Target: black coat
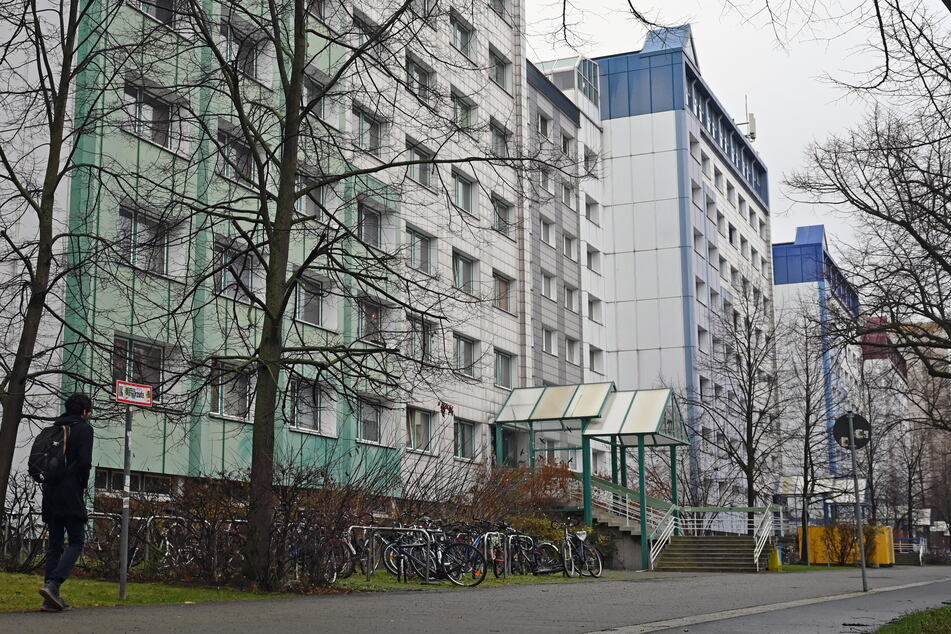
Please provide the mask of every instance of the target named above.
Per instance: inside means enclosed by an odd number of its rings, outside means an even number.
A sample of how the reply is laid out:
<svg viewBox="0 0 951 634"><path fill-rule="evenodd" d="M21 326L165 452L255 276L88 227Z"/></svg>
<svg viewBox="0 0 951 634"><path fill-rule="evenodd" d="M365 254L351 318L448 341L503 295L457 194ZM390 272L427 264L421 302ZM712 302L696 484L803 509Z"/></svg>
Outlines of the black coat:
<svg viewBox="0 0 951 634"><path fill-rule="evenodd" d="M94 434L92 426L80 416L65 414L54 421L55 425L69 425L66 449L67 470L64 478L55 484L43 486L42 515L44 522L52 518L78 517L87 520L87 512L84 499L92 465L92 455Z"/></svg>

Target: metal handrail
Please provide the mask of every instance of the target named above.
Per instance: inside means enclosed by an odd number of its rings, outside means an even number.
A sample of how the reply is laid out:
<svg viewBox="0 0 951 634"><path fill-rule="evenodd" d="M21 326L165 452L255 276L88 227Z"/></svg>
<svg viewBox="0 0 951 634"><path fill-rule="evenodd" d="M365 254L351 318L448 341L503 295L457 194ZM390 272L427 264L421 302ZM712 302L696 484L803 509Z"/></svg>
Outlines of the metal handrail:
<svg viewBox="0 0 951 634"><path fill-rule="evenodd" d="M762 515L755 532L756 540L756 546L754 550L753 559L758 572L760 568L759 559L763 549L768 541L772 533L773 523L773 516L772 505L770 505Z"/></svg>
<svg viewBox="0 0 951 634"><path fill-rule="evenodd" d="M648 539L650 547L649 562L651 571L653 570L657 559L675 531L677 524L676 506L671 506L658 523L655 529L651 533Z"/></svg>

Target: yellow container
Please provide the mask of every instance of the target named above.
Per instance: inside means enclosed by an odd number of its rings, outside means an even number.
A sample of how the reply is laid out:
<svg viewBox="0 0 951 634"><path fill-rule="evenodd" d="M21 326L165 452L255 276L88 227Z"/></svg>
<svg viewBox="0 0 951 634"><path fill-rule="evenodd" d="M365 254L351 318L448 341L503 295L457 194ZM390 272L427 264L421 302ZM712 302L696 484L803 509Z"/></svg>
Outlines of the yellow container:
<svg viewBox="0 0 951 634"><path fill-rule="evenodd" d="M850 531L853 535L856 527L848 525L836 526L810 526L808 530L810 563L822 565L833 563L838 563L836 554L842 549L851 544L849 551L844 558L845 564L856 565L860 562L857 543L852 542L853 538L844 536L840 531ZM895 564L893 533L891 527L884 526L867 527L866 535L874 529L874 546L869 549L868 565L891 565ZM799 531L800 552L802 540L802 530L800 526Z"/></svg>

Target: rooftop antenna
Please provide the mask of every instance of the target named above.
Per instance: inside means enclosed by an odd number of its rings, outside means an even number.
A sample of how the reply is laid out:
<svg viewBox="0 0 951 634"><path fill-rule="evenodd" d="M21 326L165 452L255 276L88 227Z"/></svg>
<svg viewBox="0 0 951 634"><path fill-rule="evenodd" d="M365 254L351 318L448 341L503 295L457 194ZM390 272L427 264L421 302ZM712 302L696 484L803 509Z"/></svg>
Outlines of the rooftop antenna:
<svg viewBox="0 0 951 634"><path fill-rule="evenodd" d="M747 132L744 136L752 142L755 141L757 136L755 115L749 111L748 104L748 95L744 97L745 104L745 108L747 121L735 125L740 126L747 125Z"/></svg>

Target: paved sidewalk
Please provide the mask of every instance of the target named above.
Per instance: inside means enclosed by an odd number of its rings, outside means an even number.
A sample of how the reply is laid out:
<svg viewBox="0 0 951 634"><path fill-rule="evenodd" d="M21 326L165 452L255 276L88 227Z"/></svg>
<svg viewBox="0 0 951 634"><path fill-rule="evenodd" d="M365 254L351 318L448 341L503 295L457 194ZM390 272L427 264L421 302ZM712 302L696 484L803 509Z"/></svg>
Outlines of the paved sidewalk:
<svg viewBox="0 0 951 634"><path fill-rule="evenodd" d="M26 613L0 615L0 631L5 632L165 632L220 632L231 634L246 632L332 632L341 634L375 632L415 634L448 630L456 634L483 634L487 632L535 632L577 634L737 609L849 593L861 588L858 571L840 570L804 573L706 574L638 573L629 580L596 580L572 584L527 585L498 588L358 594L220 603L87 609L58 614ZM951 579L951 567L902 567L868 571L872 589ZM765 631L786 632L768 613L761 616L774 625ZM874 600L883 605L891 593L874 594ZM63 593L68 597L68 583Z"/></svg>

